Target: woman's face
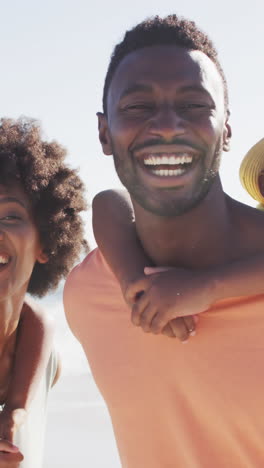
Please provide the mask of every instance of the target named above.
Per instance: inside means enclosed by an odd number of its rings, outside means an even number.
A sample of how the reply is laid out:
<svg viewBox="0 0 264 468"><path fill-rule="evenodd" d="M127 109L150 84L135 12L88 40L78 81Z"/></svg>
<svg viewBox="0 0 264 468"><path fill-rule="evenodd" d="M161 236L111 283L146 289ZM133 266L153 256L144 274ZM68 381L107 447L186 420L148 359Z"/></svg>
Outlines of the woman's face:
<svg viewBox="0 0 264 468"><path fill-rule="evenodd" d="M43 263L48 261L42 251L37 230L32 217L32 210L30 201L18 182L7 187L0 184L0 301L4 300L12 296L22 297L26 293L31 274L36 261Z"/></svg>

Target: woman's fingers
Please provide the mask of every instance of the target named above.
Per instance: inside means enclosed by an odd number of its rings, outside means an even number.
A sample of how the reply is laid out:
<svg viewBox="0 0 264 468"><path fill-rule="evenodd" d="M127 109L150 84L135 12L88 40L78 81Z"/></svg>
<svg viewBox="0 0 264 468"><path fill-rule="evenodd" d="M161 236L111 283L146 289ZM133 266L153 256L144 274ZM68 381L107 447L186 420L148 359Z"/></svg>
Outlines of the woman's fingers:
<svg viewBox="0 0 264 468"><path fill-rule="evenodd" d="M140 326L141 324L141 315L149 304L149 300L147 296L143 293L142 293L141 297L136 301L132 307L131 315L131 319L132 323L136 326Z"/></svg>
<svg viewBox="0 0 264 468"><path fill-rule="evenodd" d="M194 336L196 332L195 330L196 326L196 321L194 317L192 316L187 316L183 318L187 329L190 335L190 336Z"/></svg>
<svg viewBox="0 0 264 468"><path fill-rule="evenodd" d="M0 452L16 453L19 452L19 448L7 440L5 439L0 439Z"/></svg>
<svg viewBox="0 0 264 468"><path fill-rule="evenodd" d="M187 327L183 318L178 318L171 320L169 323L173 332L175 337L176 337L181 341L186 343L189 337L189 332Z"/></svg>
<svg viewBox="0 0 264 468"><path fill-rule="evenodd" d="M144 269L144 273L147 275L149 275L159 273L172 269L174 267L145 267Z"/></svg>
<svg viewBox="0 0 264 468"><path fill-rule="evenodd" d="M170 323L168 323L164 328L162 331L162 334L169 337L174 338L175 338L175 336L171 327Z"/></svg>
<svg viewBox="0 0 264 468"><path fill-rule="evenodd" d="M126 290L125 295L125 299L127 303L131 305L137 300L140 295L140 293L144 292L149 285L149 280L145 277L142 278L132 283L129 286Z"/></svg>

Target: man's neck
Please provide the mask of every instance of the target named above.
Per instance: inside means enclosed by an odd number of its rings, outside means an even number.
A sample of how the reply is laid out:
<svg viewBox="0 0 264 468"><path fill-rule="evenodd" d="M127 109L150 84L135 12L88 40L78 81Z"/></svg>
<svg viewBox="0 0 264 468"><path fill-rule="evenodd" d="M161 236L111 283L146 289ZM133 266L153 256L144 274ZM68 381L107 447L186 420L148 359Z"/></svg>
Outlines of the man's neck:
<svg viewBox="0 0 264 468"><path fill-rule="evenodd" d="M146 211L135 202L133 202L135 213L137 232L146 253L155 265L170 266L177 266L189 268L204 268L221 264L231 260L232 256L232 250L234 245L232 225L230 219L230 212L228 206L227 198L222 189L220 180L217 180L204 200L196 207L190 211L182 215L173 217L160 217Z"/></svg>

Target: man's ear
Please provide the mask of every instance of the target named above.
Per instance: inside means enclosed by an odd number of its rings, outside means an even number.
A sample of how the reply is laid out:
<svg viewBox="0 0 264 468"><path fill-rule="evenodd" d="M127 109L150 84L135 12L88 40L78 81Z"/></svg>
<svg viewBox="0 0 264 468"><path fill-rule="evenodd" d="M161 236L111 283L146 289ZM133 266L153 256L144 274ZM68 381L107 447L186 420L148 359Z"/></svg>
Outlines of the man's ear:
<svg viewBox="0 0 264 468"><path fill-rule="evenodd" d="M230 142L232 135L232 130L228 120L229 120L230 113L228 110L225 125L225 127L223 137L223 151L224 151L228 152L230 149Z"/></svg>
<svg viewBox="0 0 264 468"><path fill-rule="evenodd" d="M112 149L111 140L109 136L109 133L107 119L104 113L98 112L97 111L98 123L99 139L101 143L103 151L105 155L112 155Z"/></svg>
<svg viewBox="0 0 264 468"><path fill-rule="evenodd" d="M41 250L38 255L36 259L37 262L41 264L43 264L47 263L49 259L47 255L42 251L44 250Z"/></svg>

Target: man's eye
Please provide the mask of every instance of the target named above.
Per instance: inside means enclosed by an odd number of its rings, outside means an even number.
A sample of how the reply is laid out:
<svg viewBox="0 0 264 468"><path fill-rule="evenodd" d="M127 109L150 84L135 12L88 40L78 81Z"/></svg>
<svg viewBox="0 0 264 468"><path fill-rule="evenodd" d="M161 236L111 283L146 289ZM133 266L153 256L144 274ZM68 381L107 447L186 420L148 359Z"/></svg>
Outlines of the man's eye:
<svg viewBox="0 0 264 468"><path fill-rule="evenodd" d="M196 109L209 108L209 106L205 104L199 103L188 103L184 104L180 106L178 106L182 109Z"/></svg>
<svg viewBox="0 0 264 468"><path fill-rule="evenodd" d="M154 107L150 104L142 103L137 103L139 104L134 104L128 105L123 109L126 110L130 111L144 110L152 110L153 108Z"/></svg>

